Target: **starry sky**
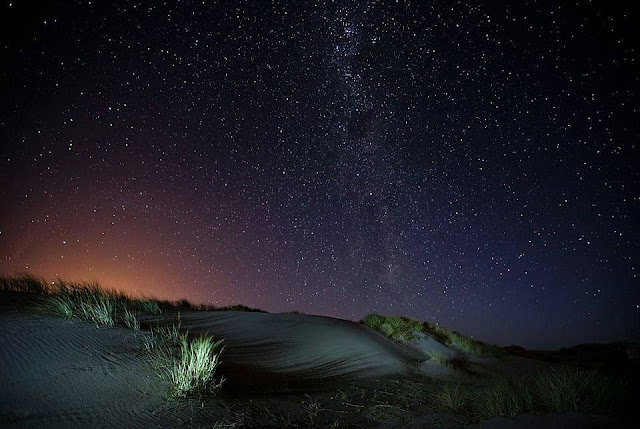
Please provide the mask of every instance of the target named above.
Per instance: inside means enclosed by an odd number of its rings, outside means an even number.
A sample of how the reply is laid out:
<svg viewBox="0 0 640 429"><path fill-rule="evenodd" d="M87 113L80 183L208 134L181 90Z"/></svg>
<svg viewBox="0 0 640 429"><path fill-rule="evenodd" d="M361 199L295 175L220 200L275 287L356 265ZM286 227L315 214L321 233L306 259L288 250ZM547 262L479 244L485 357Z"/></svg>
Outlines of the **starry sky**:
<svg viewBox="0 0 640 429"><path fill-rule="evenodd" d="M593 341L640 339L640 232L639 127L640 54L631 37L640 23L640 15L621 2L349 0L283 1L3 1L1 6L0 157L0 273L30 272L48 278L95 281L132 293L218 305L241 303L274 311L299 311L357 320L369 312L400 314L441 324L490 342L549 348Z"/></svg>

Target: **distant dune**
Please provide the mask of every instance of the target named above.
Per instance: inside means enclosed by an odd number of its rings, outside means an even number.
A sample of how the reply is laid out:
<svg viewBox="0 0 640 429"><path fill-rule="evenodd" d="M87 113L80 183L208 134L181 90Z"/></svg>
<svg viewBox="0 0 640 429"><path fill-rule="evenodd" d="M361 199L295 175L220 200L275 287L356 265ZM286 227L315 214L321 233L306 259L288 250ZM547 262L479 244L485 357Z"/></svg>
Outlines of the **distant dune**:
<svg viewBox="0 0 640 429"><path fill-rule="evenodd" d="M350 321L326 317L301 314L285 314L238 312L191 311L180 313L181 328L193 334L209 333L224 340L223 367L226 373L240 379L248 377L253 385L259 380L268 383L275 379L294 382L319 381L347 377L352 378L408 375L416 371L419 364L428 359L427 355L416 350L401 346L366 326ZM165 322L173 323L174 319L161 316L147 316L142 319L142 323Z"/></svg>

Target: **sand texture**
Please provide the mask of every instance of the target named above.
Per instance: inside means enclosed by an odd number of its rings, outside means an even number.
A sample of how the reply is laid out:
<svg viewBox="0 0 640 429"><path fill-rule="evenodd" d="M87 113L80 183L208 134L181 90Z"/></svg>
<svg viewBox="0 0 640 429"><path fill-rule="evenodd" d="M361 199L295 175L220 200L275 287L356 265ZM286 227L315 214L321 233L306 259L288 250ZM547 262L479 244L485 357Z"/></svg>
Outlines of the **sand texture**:
<svg viewBox="0 0 640 429"><path fill-rule="evenodd" d="M267 427L452 428L467 427L468 422L459 416L438 410L429 399L445 385L459 382L469 388L493 373L514 374L536 370L538 363L519 357L491 359L472 367L473 373L453 372L428 357L433 352L449 355L455 351L422 334L410 345L406 346L391 340L363 325L345 320L310 315L237 312L186 311L180 315L182 329L193 335L208 333L225 341L221 370L227 378L223 391L215 395L194 396L186 399L172 399L167 396L171 387L154 373L143 348L143 339L150 333L119 327L97 327L91 323L78 320L71 321L0 304L0 427L73 427L141 427ZM605 418L567 413L553 416L522 415L514 419L496 418L468 427L475 429L521 428L617 428L616 422ZM145 327L175 322L177 314L144 317ZM257 387L255 391L245 390L246 386Z"/></svg>
<svg viewBox="0 0 640 429"><path fill-rule="evenodd" d="M193 311L181 313L181 328L192 334L208 333L216 337L224 338L223 364L233 365L236 374L259 374L263 376L279 376L299 381L341 378L356 378L406 375L416 370L418 363L429 358L423 353L404 347L363 325L349 321L327 317L299 314L279 314L269 313Z"/></svg>
<svg viewBox="0 0 640 429"><path fill-rule="evenodd" d="M141 341L134 331L119 327L97 327L91 323L66 320L50 316L22 313L6 307L0 311L0 417L0 427L133 427L139 424L150 425L154 423L154 414L166 406L166 385L158 380L138 348Z"/></svg>

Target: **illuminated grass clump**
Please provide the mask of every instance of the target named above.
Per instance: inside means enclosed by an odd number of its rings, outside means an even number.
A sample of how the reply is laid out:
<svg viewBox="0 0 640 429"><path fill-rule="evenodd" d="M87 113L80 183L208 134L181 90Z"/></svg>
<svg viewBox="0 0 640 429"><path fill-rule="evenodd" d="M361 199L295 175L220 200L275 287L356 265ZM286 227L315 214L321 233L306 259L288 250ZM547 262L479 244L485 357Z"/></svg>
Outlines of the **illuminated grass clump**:
<svg viewBox="0 0 640 429"><path fill-rule="evenodd" d="M223 378L216 379L215 372L220 362L220 355L223 349L222 340L216 341L209 335L202 335L190 338L187 333L180 332L180 324L164 327L152 328L151 333L145 340L145 347L149 354L151 364L160 377L171 382L172 386L172 397L184 397L194 393L212 393L218 390L224 382Z"/></svg>
<svg viewBox="0 0 640 429"><path fill-rule="evenodd" d="M368 314L360 322L382 333L388 337L397 340L405 342L411 342L414 338L414 333L424 333L430 335L443 344L455 347L472 354L485 357L494 356L498 356L502 354L502 349L498 346L481 342L472 338L467 337L457 332L449 330L441 326L426 322L422 324L416 320L401 316L393 316L374 314Z"/></svg>
<svg viewBox="0 0 640 429"><path fill-rule="evenodd" d="M404 342L411 342L414 338L414 332L421 332L421 324L416 320L400 316L386 316L375 314L369 314L360 322L382 333L392 339Z"/></svg>

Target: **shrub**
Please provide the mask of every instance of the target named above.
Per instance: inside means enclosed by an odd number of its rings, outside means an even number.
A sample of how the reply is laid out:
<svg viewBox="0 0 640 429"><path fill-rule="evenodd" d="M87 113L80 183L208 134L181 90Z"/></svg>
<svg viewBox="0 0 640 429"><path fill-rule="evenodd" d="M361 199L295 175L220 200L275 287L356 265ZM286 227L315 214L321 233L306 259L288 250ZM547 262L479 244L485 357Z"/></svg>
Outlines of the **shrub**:
<svg viewBox="0 0 640 429"><path fill-rule="evenodd" d="M185 299L181 299L175 303L175 306L178 307L188 309L192 308L192 304L187 300Z"/></svg>
<svg viewBox="0 0 640 429"><path fill-rule="evenodd" d="M266 311L258 308L255 308L249 307L245 305L240 304L237 304L233 305L224 307L216 308L212 311L229 311L250 312L255 312L266 313Z"/></svg>

